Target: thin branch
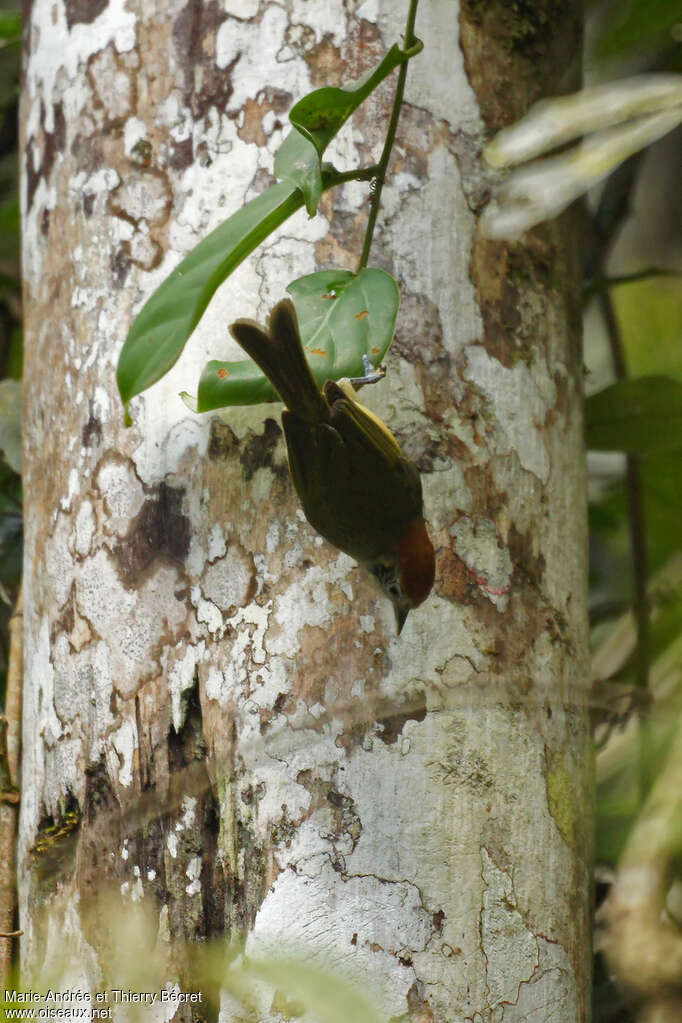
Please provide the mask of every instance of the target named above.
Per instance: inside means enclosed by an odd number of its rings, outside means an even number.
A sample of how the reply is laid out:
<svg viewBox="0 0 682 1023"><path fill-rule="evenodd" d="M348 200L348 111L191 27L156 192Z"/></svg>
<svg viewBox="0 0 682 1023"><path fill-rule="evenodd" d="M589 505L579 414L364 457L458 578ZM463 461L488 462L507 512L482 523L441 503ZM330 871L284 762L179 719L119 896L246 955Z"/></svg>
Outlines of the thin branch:
<svg viewBox="0 0 682 1023"><path fill-rule="evenodd" d="M682 276L682 271L678 270L656 267L648 267L638 271L621 275L597 277L587 282L584 291L585 300L588 300L600 291L607 290L613 287L625 284L633 283L657 277Z"/></svg>
<svg viewBox="0 0 682 1023"><path fill-rule="evenodd" d="M339 171L333 168L329 175L333 174L334 181L334 185L342 184L351 181L365 181L375 179L379 171L379 164L373 164L366 167L353 169L346 171Z"/></svg>
<svg viewBox="0 0 682 1023"><path fill-rule="evenodd" d="M408 65L409 61L405 61L400 67L391 117L382 153L375 176L375 185L372 196L367 226L358 271L367 266L380 204L382 190L385 180L386 172L394 141L403 101ZM414 30L418 0L410 0L404 37L404 46L406 50L413 46L416 41Z"/></svg>

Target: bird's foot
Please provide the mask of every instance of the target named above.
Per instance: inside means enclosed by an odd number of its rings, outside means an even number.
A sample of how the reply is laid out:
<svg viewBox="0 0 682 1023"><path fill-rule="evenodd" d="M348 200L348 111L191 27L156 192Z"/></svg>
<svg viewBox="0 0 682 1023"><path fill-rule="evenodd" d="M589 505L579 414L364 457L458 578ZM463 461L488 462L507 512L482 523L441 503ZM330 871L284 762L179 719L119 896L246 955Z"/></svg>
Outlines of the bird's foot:
<svg viewBox="0 0 682 1023"><path fill-rule="evenodd" d="M386 367L380 366L375 368L367 354L363 352L362 359L364 370L364 377L349 378L351 384L355 387L378 382L384 378L386 374Z"/></svg>

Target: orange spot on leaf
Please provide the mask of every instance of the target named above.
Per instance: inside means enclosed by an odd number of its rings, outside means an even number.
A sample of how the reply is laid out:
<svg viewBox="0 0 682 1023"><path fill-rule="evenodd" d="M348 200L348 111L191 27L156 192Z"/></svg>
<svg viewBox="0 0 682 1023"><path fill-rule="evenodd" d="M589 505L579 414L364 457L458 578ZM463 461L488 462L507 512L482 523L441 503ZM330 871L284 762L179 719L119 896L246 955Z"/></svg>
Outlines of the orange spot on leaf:
<svg viewBox="0 0 682 1023"><path fill-rule="evenodd" d="M218 372L218 376L222 379L224 379L228 377L229 373L225 368L221 368Z"/></svg>
<svg viewBox="0 0 682 1023"><path fill-rule="evenodd" d="M314 348L309 350L311 355L317 355L326 356L327 352L323 350L318 348Z"/></svg>
<svg viewBox="0 0 682 1023"><path fill-rule="evenodd" d="M376 347L371 348L372 354L376 354L375 355L380 353L380 349Z"/></svg>
<svg viewBox="0 0 682 1023"><path fill-rule="evenodd" d="M363 318L369 314L369 310L365 310L356 315L355 318L359 320Z"/></svg>

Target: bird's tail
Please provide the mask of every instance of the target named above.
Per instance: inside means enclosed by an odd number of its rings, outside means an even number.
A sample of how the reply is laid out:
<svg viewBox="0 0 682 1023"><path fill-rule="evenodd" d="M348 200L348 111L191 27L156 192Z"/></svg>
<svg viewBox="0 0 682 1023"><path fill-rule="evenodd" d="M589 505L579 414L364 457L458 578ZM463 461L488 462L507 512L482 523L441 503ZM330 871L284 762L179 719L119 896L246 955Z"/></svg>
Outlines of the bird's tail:
<svg viewBox="0 0 682 1023"><path fill-rule="evenodd" d="M324 422L329 416L329 407L312 374L304 354L293 303L290 299L284 299L275 306L270 315L267 332L251 319L240 319L231 325L230 330L233 336L266 375L288 409L307 421L313 423Z"/></svg>

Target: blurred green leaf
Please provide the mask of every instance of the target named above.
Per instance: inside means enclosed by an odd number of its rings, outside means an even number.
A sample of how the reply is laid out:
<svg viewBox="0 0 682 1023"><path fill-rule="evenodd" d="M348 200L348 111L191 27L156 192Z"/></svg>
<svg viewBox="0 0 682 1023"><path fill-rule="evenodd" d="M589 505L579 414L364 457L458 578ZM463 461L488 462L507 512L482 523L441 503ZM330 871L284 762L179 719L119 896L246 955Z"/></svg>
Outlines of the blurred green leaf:
<svg viewBox="0 0 682 1023"><path fill-rule="evenodd" d="M642 454L682 448L682 383L666 376L650 376L620 381L589 397L586 402L586 427L588 448L596 450L614 450Z"/></svg>
<svg viewBox="0 0 682 1023"><path fill-rule="evenodd" d="M0 380L0 446L10 467L17 473L21 473L22 462L21 422L22 402L22 387L19 381L8 379Z"/></svg>
<svg viewBox="0 0 682 1023"><path fill-rule="evenodd" d="M21 380L23 371L23 332L20 326L16 326L11 329L7 349L5 369L6 375L14 380Z"/></svg>
<svg viewBox="0 0 682 1023"><path fill-rule="evenodd" d="M7 41L12 41L21 39L22 29L22 17L20 12L16 11L6 11L2 10L0 13L0 39Z"/></svg>
<svg viewBox="0 0 682 1023"><path fill-rule="evenodd" d="M676 41L673 34L675 27L682 19L679 0L628 0L609 6L594 47L597 58L608 58L624 56L634 51L641 55L642 49L668 46Z"/></svg>
<svg viewBox="0 0 682 1023"><path fill-rule="evenodd" d="M381 362L392 341L399 304L399 291L396 282L388 273L376 268L367 268L357 275L347 270L328 270L308 275L291 283L288 288L295 304L302 341L314 376L320 386L328 379L364 375L362 355L367 354L375 366ZM275 392L258 367L250 359L237 362L209 362L201 375L196 410L203 412L232 405L254 404L278 400ZM190 408L190 396L183 396Z"/></svg>
<svg viewBox="0 0 682 1023"><path fill-rule="evenodd" d="M319 1023L381 1023L382 1018L367 999L364 993L367 987L366 983L361 984L359 980L354 983L329 970L325 970L300 959L281 960L272 958L266 961L246 959L239 964L238 972L269 983L290 1000L301 1004L296 1009L297 1014L302 1015L302 1009L310 1012Z"/></svg>
<svg viewBox="0 0 682 1023"><path fill-rule="evenodd" d="M669 558L674 551L682 549L682 517L680 513L680 504L682 492L682 461L677 450L650 455L642 461L641 469L645 499L648 551L651 570L656 570Z"/></svg>
<svg viewBox="0 0 682 1023"><path fill-rule="evenodd" d="M613 296L631 374L635 377L659 374L674 378L682 384L682 286L677 278L659 278L614 289ZM680 496L682 492L682 460L673 449L648 455L641 462L647 529L647 542L651 571L656 571L678 550L682 549L682 517L680 513ZM624 496L622 490L620 496L614 494L610 500L624 509Z"/></svg>
<svg viewBox="0 0 682 1023"><path fill-rule="evenodd" d="M16 193L10 198L0 201L0 259L3 265L3 284L8 287L11 277L14 287L20 289L20 266L19 262L20 242L20 214L18 197ZM16 189L17 185L15 181L9 188ZM6 272L11 269L11 273Z"/></svg>

